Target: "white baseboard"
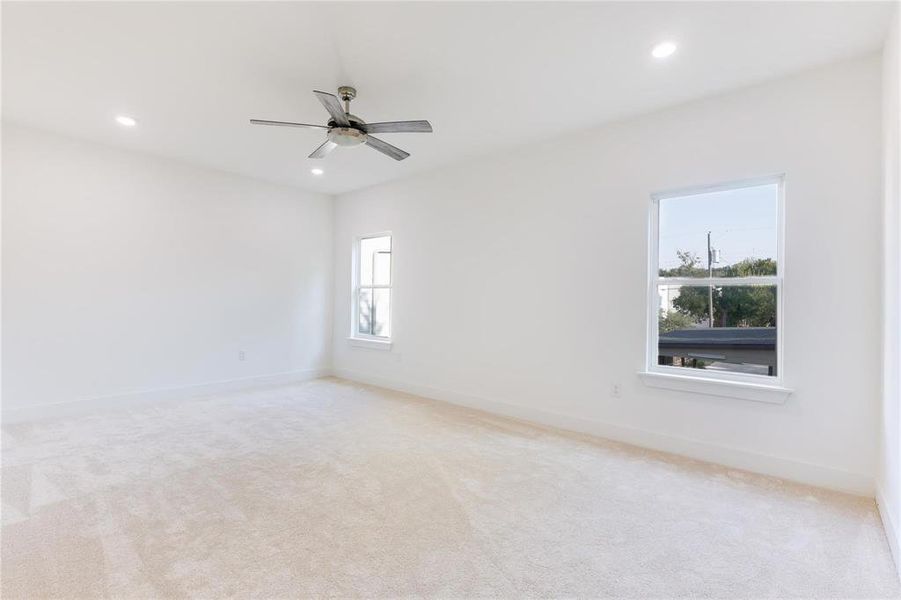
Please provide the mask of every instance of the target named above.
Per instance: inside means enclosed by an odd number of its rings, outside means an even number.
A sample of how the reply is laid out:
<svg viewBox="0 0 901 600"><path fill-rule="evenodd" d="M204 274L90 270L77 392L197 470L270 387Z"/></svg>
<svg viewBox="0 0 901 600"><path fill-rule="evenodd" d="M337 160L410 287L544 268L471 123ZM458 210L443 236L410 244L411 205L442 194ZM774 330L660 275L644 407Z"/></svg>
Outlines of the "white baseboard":
<svg viewBox="0 0 901 600"><path fill-rule="evenodd" d="M815 486L870 497L874 496L875 482L870 476L721 445L640 429L487 399L426 386L396 381L374 375L343 369L333 369L333 375L344 379L390 389L561 429L587 434L664 452Z"/></svg>
<svg viewBox="0 0 901 600"><path fill-rule="evenodd" d="M876 502L894 562L900 578L901 576L901 554L899 554L899 543L897 531L894 526L885 496L881 486L876 486Z"/></svg>
<svg viewBox="0 0 901 600"><path fill-rule="evenodd" d="M266 386L285 385L331 375L331 368L316 368L248 377L192 385L158 389L99 397L23 407L2 408L2 424L18 423L67 416L77 416L110 409L129 408L144 404L171 401L182 401L201 396L239 391Z"/></svg>

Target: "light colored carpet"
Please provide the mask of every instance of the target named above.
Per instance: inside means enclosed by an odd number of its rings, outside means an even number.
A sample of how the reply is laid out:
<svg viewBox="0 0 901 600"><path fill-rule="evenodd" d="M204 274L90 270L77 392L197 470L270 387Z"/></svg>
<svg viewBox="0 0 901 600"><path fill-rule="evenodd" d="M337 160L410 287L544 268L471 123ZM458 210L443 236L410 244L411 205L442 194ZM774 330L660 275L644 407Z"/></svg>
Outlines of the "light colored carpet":
<svg viewBox="0 0 901 600"><path fill-rule="evenodd" d="M328 380L43 423L4 426L2 477L2 598L298 597L315 596L368 597L619 597L623 598L898 597L899 587L874 502L580 436L565 434L357 384Z"/></svg>

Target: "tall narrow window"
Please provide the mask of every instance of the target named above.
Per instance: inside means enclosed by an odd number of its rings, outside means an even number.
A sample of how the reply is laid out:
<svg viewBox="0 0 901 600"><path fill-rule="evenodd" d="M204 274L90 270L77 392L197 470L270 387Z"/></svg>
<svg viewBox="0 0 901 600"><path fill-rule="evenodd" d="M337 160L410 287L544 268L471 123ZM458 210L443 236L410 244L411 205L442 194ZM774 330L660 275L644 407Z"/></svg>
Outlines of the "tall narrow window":
<svg viewBox="0 0 901 600"><path fill-rule="evenodd" d="M354 304L353 308L354 328L354 337L388 340L391 336L392 240L390 235L381 235L360 238L356 244Z"/></svg>
<svg viewBox="0 0 901 600"><path fill-rule="evenodd" d="M648 371L742 381L781 380L781 345L782 251L781 222L783 187L782 177L655 195L652 202L651 259L649 310Z"/></svg>

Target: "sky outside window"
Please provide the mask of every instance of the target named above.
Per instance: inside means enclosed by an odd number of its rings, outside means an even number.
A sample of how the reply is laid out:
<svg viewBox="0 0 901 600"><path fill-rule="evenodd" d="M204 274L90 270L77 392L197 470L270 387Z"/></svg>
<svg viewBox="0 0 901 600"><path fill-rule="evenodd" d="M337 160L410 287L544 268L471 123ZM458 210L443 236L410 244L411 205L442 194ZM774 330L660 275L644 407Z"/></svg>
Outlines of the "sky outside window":
<svg viewBox="0 0 901 600"><path fill-rule="evenodd" d="M707 232L711 231L711 246L719 251L719 268L738 263L746 259L770 259L775 263L777 256L777 236L779 183L769 183L750 187L725 190L661 199L659 210L659 268L662 275L666 271L684 265L677 252L691 252L698 260L697 267L707 269Z"/></svg>

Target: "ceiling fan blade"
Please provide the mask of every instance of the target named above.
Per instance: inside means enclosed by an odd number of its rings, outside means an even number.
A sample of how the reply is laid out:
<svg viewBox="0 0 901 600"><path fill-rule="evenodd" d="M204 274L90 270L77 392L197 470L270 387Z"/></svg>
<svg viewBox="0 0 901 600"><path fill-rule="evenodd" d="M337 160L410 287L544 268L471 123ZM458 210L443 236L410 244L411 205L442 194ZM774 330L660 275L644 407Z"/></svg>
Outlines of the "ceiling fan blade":
<svg viewBox="0 0 901 600"><path fill-rule="evenodd" d="M318 125L289 122L257 119L250 119L250 124L261 125L278 126L319 129L327 129L327 126Z"/></svg>
<svg viewBox="0 0 901 600"><path fill-rule="evenodd" d="M433 132L432 128L430 124L427 120L412 120L410 121L401 121L370 123L365 125L365 130L369 133L415 132Z"/></svg>
<svg viewBox="0 0 901 600"><path fill-rule="evenodd" d="M399 161L407 158L410 154L382 140L368 135L365 144L373 148L394 159Z"/></svg>
<svg viewBox="0 0 901 600"><path fill-rule="evenodd" d="M308 158L318 159L323 158L328 154L335 148L337 147L337 144L329 140L327 140L310 154Z"/></svg>
<svg viewBox="0 0 901 600"><path fill-rule="evenodd" d="M314 91L314 93L329 113L335 122L339 125L345 127L349 126L349 122L339 100L335 95L320 91Z"/></svg>

